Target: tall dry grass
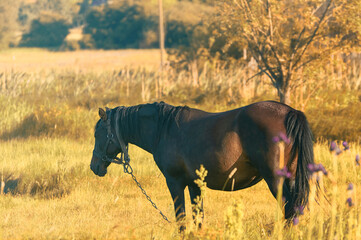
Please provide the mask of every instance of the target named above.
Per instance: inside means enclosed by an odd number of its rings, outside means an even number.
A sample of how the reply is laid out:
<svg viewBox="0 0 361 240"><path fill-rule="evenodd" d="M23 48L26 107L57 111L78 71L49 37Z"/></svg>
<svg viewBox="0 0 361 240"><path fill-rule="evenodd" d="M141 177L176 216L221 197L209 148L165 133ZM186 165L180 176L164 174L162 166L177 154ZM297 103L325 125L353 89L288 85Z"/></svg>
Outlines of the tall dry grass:
<svg viewBox="0 0 361 240"><path fill-rule="evenodd" d="M277 100L276 90L264 80L254 79L247 81L245 69L223 70L211 69L200 76L200 81L195 84L191 73L185 71L177 72L170 69L165 72L162 79L158 71L151 71L144 68L134 68L125 67L119 70L100 72L78 72L70 70L55 70L47 73L41 72L30 73L13 71L0 73L0 105L3 110L3 116L0 120L0 137L4 139L16 137L43 136L65 136L75 138L84 138L92 135L93 122L87 119L94 119L97 108L106 106L111 107L122 105L126 106L162 100L175 105L187 105L210 111L222 111L246 105L253 102L265 100ZM358 89L353 90L330 88L326 88L328 83L324 82L324 88L317 87L311 82L303 89L294 89L299 92L302 90L302 95L295 92L292 106L299 109L307 103L306 113L316 138L337 139L360 142L361 122L361 103ZM305 96L312 87L316 89L305 103L300 96Z"/></svg>

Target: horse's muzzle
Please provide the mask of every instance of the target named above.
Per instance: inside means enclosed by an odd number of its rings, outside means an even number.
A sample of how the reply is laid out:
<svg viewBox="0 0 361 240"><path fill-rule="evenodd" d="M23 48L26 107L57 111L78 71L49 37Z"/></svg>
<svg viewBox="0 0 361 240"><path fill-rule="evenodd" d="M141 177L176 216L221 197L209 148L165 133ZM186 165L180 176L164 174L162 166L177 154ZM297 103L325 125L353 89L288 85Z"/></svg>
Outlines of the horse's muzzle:
<svg viewBox="0 0 361 240"><path fill-rule="evenodd" d="M107 171L107 167L105 163L102 161L98 159L93 155L90 166L90 168L93 172L95 174L98 176L102 177L106 175Z"/></svg>

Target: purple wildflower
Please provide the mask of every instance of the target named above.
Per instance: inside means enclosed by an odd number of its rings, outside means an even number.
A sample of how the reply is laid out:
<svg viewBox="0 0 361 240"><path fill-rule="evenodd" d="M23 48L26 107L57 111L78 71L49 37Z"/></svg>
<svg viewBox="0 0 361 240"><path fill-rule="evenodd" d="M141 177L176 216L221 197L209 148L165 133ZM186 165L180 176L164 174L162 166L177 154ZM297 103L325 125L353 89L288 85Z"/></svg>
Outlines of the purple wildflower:
<svg viewBox="0 0 361 240"><path fill-rule="evenodd" d="M335 153L336 155L340 155L342 152L342 150L336 145Z"/></svg>
<svg viewBox="0 0 361 240"><path fill-rule="evenodd" d="M338 155L342 153L341 149L339 148L335 141L332 141L330 145L330 150L331 152L335 151L335 154ZM345 142L346 144L348 143L346 142Z"/></svg>
<svg viewBox="0 0 361 240"><path fill-rule="evenodd" d="M281 140L287 144L291 143L290 142L290 139L285 135L287 134L281 133L280 132L279 136Z"/></svg>
<svg viewBox="0 0 361 240"><path fill-rule="evenodd" d="M350 208L351 207L354 205L351 197L350 197L348 198L347 198L346 202Z"/></svg>
<svg viewBox="0 0 361 240"><path fill-rule="evenodd" d="M307 165L308 169L311 174L314 173L318 173L316 172L323 171L321 172L325 175L328 175L328 172L327 171L322 164L313 164L311 163Z"/></svg>
<svg viewBox="0 0 361 240"><path fill-rule="evenodd" d="M286 166L282 169L280 169L276 170L276 174L281 177L290 178L292 176L290 172L288 170Z"/></svg>
<svg viewBox="0 0 361 240"><path fill-rule="evenodd" d="M320 171L322 171L324 175L328 175L328 172L327 171L322 164L318 164L318 165L320 169Z"/></svg>
<svg viewBox="0 0 361 240"><path fill-rule="evenodd" d="M281 139L277 136L274 136L272 139L272 140L274 143L278 143L280 140Z"/></svg>
<svg viewBox="0 0 361 240"><path fill-rule="evenodd" d="M315 164L309 163L307 167L308 167L308 169L312 174L315 170Z"/></svg>
<svg viewBox="0 0 361 240"><path fill-rule="evenodd" d="M299 222L299 218L298 217L294 217L293 220L293 225L296 226Z"/></svg>
<svg viewBox="0 0 361 240"><path fill-rule="evenodd" d="M298 206L294 208L296 212L297 215L303 215L304 213L304 206Z"/></svg>
<svg viewBox="0 0 361 240"><path fill-rule="evenodd" d="M356 160L356 165L359 166L360 166L360 162L358 161L360 161L360 157L358 153L356 156L355 162Z"/></svg>
<svg viewBox="0 0 361 240"><path fill-rule="evenodd" d="M352 191L353 189L353 185L354 184L350 183L348 185L347 191L348 190Z"/></svg>
<svg viewBox="0 0 361 240"><path fill-rule="evenodd" d="M345 141L344 140L342 144L344 148L344 152L345 151L350 149L348 143Z"/></svg>
<svg viewBox="0 0 361 240"><path fill-rule="evenodd" d="M281 132L278 136L274 136L272 139L272 140L274 143L278 143L278 142L282 141L287 144L291 143L290 142L290 139L286 136L287 135Z"/></svg>

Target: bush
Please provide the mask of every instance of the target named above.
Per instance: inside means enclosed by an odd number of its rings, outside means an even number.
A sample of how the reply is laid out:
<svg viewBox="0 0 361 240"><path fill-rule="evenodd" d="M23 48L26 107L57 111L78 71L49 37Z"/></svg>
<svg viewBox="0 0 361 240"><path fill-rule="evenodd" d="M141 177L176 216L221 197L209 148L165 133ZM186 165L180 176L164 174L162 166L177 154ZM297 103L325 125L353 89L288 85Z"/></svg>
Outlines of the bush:
<svg viewBox="0 0 361 240"><path fill-rule="evenodd" d="M178 46L187 47L199 41L199 37L198 33L200 28L204 28L203 20L208 20L208 16L213 16L214 8L204 4L198 2L178 1L172 7L165 11L165 19L166 35L165 39L166 43L166 47L171 48L180 47Z"/></svg>
<svg viewBox="0 0 361 240"><path fill-rule="evenodd" d="M95 43L91 35L89 34L83 34L83 36L81 40L79 42L80 48L83 49L94 49L95 47Z"/></svg>
<svg viewBox="0 0 361 240"><path fill-rule="evenodd" d="M59 50L62 51L74 51L79 50L81 49L81 45L79 41L75 40L72 40L68 41L64 41L64 42L61 46Z"/></svg>
<svg viewBox="0 0 361 240"><path fill-rule="evenodd" d="M184 23L181 21L174 20L167 22L166 28L166 32L165 45L168 48L175 48L180 46L187 47L190 45L191 38L193 31L194 26L190 24Z"/></svg>
<svg viewBox="0 0 361 240"><path fill-rule="evenodd" d="M96 48L109 49L134 48L139 48L140 43L142 40L147 26L152 25L152 21L148 21L149 19L145 15L143 7L136 5L131 5L124 4L120 5L109 5L104 8L95 8L89 12L85 19L86 25L83 32L92 36Z"/></svg>
<svg viewBox="0 0 361 240"><path fill-rule="evenodd" d="M32 21L29 33L23 35L20 46L35 47L45 47L47 48L60 47L65 39L69 32L69 25L66 21L64 17L58 14L51 12L43 12L40 17Z"/></svg>

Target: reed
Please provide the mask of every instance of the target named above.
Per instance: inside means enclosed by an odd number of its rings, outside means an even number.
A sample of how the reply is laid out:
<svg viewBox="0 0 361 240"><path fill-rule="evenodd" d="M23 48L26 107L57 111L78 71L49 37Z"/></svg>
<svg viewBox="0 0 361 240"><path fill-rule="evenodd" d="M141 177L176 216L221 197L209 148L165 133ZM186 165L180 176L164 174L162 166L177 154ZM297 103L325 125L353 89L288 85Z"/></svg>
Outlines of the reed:
<svg viewBox="0 0 361 240"><path fill-rule="evenodd" d="M93 122L86 119L94 119L97 108L106 106L111 107L122 105L131 105L162 100L174 105L187 105L211 111L221 111L242 106L256 101L267 100L277 100L275 89L265 82L257 87L257 91L254 91L256 83L255 79L242 83L244 79L244 69L230 71L208 70L204 75L198 86L194 86L186 80L192 77L187 71L176 73L170 70L166 75L166 81L160 96L156 97L156 88L155 83L159 77L159 73L141 68L131 69L127 67L116 71L98 73L94 72L81 73L70 70L59 70L48 73L36 73L20 72L0 73L0 104L3 116L0 120L0 132L2 140L17 137L37 136L83 138L92 136ZM335 139L337 138L356 142L361 140L359 133L361 129L361 116L360 107L361 103L358 98L358 92L353 90L347 91L339 91L330 89L317 91L313 98L309 100L310 107L305 110L311 125L312 129L317 138ZM297 95L293 104L298 109Z"/></svg>

